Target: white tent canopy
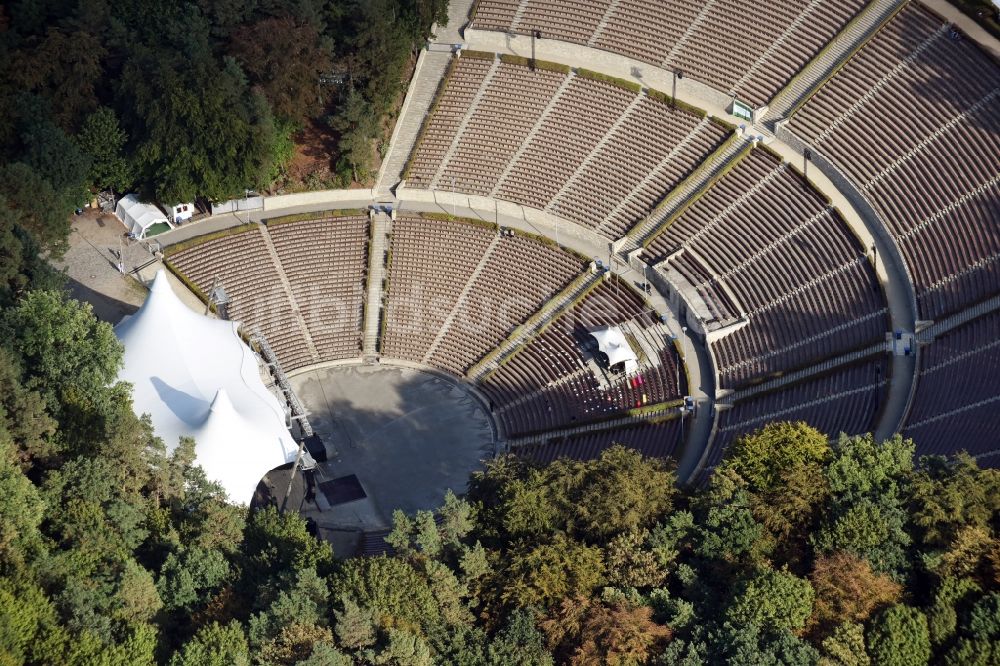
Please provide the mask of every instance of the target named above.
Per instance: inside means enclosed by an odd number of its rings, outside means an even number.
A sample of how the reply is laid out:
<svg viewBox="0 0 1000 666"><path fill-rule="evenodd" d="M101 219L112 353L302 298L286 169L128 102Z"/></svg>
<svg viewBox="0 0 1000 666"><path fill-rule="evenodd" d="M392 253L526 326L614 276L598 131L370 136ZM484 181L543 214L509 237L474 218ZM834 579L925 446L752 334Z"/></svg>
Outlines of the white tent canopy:
<svg viewBox="0 0 1000 666"><path fill-rule="evenodd" d="M158 223L170 224L166 216L157 206L140 202L135 194L128 194L119 201L115 210L115 214L135 237L142 238L148 228Z"/></svg>
<svg viewBox="0 0 1000 666"><path fill-rule="evenodd" d="M261 380L255 355L238 335L236 322L213 319L192 311L178 299L162 269L156 275L147 299L138 312L117 325L114 332L125 347L124 366L119 378L134 385L133 407L137 414L150 413L156 435L160 436L172 452L183 435L196 439L196 464L201 465L209 478L220 483L234 502L249 503L261 478L272 469L295 459L298 447L285 425L284 413L276 398L268 391Z"/></svg>
<svg viewBox="0 0 1000 666"><path fill-rule="evenodd" d="M626 374L638 370L638 358L619 327L615 326L604 326L591 329L588 331L597 341L600 351L608 357L610 366L614 366L623 363Z"/></svg>

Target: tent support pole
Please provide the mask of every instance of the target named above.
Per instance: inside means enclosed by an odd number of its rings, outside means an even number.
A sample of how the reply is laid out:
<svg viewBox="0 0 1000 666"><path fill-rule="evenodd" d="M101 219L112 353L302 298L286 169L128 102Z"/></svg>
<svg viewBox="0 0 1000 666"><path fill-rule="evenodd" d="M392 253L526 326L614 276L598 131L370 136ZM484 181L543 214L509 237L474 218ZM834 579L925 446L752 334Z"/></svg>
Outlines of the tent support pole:
<svg viewBox="0 0 1000 666"><path fill-rule="evenodd" d="M290 477L283 500L279 509L279 513L283 514L286 508L287 502L289 498L294 480L301 461L305 444L305 439L300 439L297 455L291 471Z"/></svg>

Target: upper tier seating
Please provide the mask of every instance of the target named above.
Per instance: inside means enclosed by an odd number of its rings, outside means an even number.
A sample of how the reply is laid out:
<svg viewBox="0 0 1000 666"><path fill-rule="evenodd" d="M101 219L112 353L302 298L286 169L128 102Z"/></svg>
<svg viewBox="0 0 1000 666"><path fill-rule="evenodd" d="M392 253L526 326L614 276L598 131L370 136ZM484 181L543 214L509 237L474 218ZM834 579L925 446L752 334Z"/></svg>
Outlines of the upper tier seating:
<svg viewBox="0 0 1000 666"><path fill-rule="evenodd" d="M382 350L386 356L427 363L460 375L504 339L520 324L580 274L584 267L584 261L575 255L518 234L501 236L492 228L463 222L400 217L393 223L384 334Z"/></svg>
<svg viewBox="0 0 1000 666"><path fill-rule="evenodd" d="M658 423L641 423L603 431L586 433L513 448L512 453L540 464L546 464L559 458L567 458L586 461L598 458L603 451L617 444L633 449L648 457L663 457L674 456L680 447L682 430L680 419L674 419Z"/></svg>
<svg viewBox="0 0 1000 666"><path fill-rule="evenodd" d="M1000 450L1000 389L996 380L1000 375L1000 313L994 312L941 335L921 350L917 389L904 435L914 439L918 454L953 454L959 444L974 456ZM983 466L997 466L997 457L982 461Z"/></svg>
<svg viewBox="0 0 1000 666"><path fill-rule="evenodd" d="M719 411L718 428L712 444L712 449L700 476L702 482L722 460L729 446L740 436L754 431L773 421L804 421L834 439L842 432L852 435L868 432L874 427L874 420L887 391L888 356L880 356L855 365L839 368L827 375L809 379L798 384L783 387L777 391L756 396L736 403L730 408Z"/></svg>
<svg viewBox="0 0 1000 666"><path fill-rule="evenodd" d="M497 61L485 61L467 54L457 61L414 155L406 177L408 186L458 191L503 199L543 209L617 239L651 212L659 201L727 137L722 126L646 95L587 78Z"/></svg>
<svg viewBox="0 0 1000 666"><path fill-rule="evenodd" d="M508 437L565 426L570 426L620 413L632 408L663 402L680 396L677 354L664 329L656 323L640 296L623 284L615 285L603 282L578 304L529 342L504 364L480 381L480 387L500 409L495 413ZM640 364L640 372L630 377L615 379L609 390L604 390L587 364L583 348L592 342L586 328L603 325L614 325L630 321L629 326L644 336L649 349L660 349L658 363L647 359Z"/></svg>
<svg viewBox="0 0 1000 666"><path fill-rule="evenodd" d="M720 315L720 319L746 317L750 323L713 344L723 387L733 387L759 376L789 370L878 341L890 327L882 292L864 250L838 215L800 175L767 150L754 149L650 243L649 251L658 261L679 250L669 261Z"/></svg>
<svg viewBox="0 0 1000 666"><path fill-rule="evenodd" d="M628 56L669 70L680 69L688 76L758 106L766 103L847 24L866 3L862 0L788 0L750 5L732 0L721 0L698 3L681 0L662 0L655 2L627 0L479 0L472 28L528 34L539 29L543 37L583 44Z"/></svg>
<svg viewBox="0 0 1000 666"><path fill-rule="evenodd" d="M920 318L937 319L1000 291L1000 92L1000 67L973 43L918 3L910 3L791 118L790 129L844 171L872 204L900 246L915 283Z"/></svg>

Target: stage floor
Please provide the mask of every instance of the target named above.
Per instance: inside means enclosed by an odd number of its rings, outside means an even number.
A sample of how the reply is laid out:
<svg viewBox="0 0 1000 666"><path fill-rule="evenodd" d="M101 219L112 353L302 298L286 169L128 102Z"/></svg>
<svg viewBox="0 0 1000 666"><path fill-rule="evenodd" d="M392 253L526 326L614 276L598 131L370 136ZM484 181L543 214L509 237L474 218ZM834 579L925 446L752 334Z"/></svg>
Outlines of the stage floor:
<svg viewBox="0 0 1000 666"><path fill-rule="evenodd" d="M315 482L320 483L355 474L367 497L331 506L319 512L307 511L321 527L374 529L390 526L392 513L397 508L410 514L420 509L433 509L441 505L447 489L463 494L470 472L482 468L482 461L492 457L494 449L493 429L488 411L465 387L430 372L388 365L372 366L353 365L309 370L289 377L291 385L308 410L311 424L326 446L329 460L318 463Z"/></svg>

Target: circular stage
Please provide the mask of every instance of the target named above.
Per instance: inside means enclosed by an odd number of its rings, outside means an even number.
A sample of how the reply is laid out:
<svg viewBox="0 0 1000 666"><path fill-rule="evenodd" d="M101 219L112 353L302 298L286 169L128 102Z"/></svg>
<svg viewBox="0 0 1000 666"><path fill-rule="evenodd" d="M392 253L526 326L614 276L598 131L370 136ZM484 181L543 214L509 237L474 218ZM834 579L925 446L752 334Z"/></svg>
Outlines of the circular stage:
<svg viewBox="0 0 1000 666"><path fill-rule="evenodd" d="M392 513L397 508L409 513L441 506L447 488L459 495L465 491L469 474L494 455L494 427L487 408L464 386L437 373L392 365L339 365L298 372L288 380L309 413L310 424L325 444L329 459L317 465L315 490L321 510L315 517L320 526L371 529L390 526Z"/></svg>

